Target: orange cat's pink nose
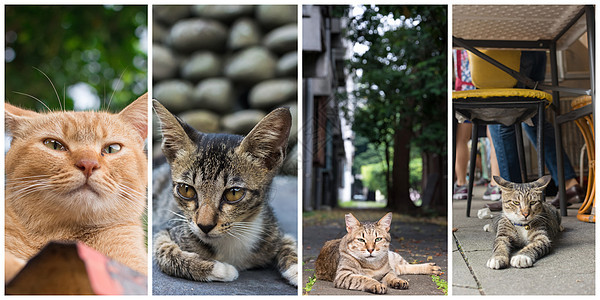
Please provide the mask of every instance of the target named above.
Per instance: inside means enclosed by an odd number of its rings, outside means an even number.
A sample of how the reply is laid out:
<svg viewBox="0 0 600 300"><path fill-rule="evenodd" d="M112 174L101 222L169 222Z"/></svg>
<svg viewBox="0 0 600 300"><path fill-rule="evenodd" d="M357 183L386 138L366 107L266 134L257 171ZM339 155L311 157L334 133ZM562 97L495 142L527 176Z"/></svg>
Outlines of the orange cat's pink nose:
<svg viewBox="0 0 600 300"><path fill-rule="evenodd" d="M88 179L92 174L92 172L100 167L97 161L95 160L90 160L82 159L77 162L76 165L84 174Z"/></svg>

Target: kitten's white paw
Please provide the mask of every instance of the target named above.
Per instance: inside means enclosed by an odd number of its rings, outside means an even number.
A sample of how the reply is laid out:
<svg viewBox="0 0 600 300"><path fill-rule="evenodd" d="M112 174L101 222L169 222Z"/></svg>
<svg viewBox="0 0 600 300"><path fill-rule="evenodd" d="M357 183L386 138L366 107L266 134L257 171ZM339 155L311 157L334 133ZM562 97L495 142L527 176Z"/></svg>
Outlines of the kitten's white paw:
<svg viewBox="0 0 600 300"><path fill-rule="evenodd" d="M290 284L294 286L298 286L298 265L296 264L291 265L286 271L282 273L282 275Z"/></svg>
<svg viewBox="0 0 600 300"><path fill-rule="evenodd" d="M503 257L493 256L495 257L492 257L488 260L486 266L492 269L500 269L506 267L507 263L507 258Z"/></svg>
<svg viewBox="0 0 600 300"><path fill-rule="evenodd" d="M235 267L229 264L220 262L219 261L215 261L212 272L207 279L210 281L232 281L238 278L239 274Z"/></svg>
<svg viewBox="0 0 600 300"><path fill-rule="evenodd" d="M518 268L525 268L533 266L534 261L531 257L524 255L516 255L512 257L510 262L511 266Z"/></svg>

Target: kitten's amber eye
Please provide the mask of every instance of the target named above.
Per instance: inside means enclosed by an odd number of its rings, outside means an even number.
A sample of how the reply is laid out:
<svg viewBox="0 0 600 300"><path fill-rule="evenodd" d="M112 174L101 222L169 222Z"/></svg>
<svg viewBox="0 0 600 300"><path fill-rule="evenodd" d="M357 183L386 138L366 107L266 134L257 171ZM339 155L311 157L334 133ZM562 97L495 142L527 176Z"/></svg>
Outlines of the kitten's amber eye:
<svg viewBox="0 0 600 300"><path fill-rule="evenodd" d="M196 193L193 187L190 186L186 184L181 184L181 183L177 185L177 192L180 197L186 200L192 200L196 198Z"/></svg>
<svg viewBox="0 0 600 300"><path fill-rule="evenodd" d="M360 238L356 239L360 242L366 243L366 241L364 239Z"/></svg>
<svg viewBox="0 0 600 300"><path fill-rule="evenodd" d="M45 139L43 142L43 143L47 148L60 151L65 151L67 150L66 147L56 140L52 139Z"/></svg>
<svg viewBox="0 0 600 300"><path fill-rule="evenodd" d="M119 152L121 149L121 145L119 144L111 144L107 146L101 151L104 153L111 154Z"/></svg>
<svg viewBox="0 0 600 300"><path fill-rule="evenodd" d="M235 187L233 188L227 189L224 194L224 198L227 202L231 203L235 203L241 200L245 196L246 190L242 188Z"/></svg>
<svg viewBox="0 0 600 300"><path fill-rule="evenodd" d="M375 240L375 242L378 242L382 240L382 238L381 237L377 237Z"/></svg>

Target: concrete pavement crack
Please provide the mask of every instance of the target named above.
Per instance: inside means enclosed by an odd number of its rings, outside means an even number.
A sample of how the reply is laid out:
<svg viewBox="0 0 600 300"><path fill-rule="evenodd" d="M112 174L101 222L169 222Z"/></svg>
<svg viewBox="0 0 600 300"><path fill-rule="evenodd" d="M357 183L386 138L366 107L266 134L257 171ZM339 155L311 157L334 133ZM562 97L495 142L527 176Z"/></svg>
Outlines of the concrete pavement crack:
<svg viewBox="0 0 600 300"><path fill-rule="evenodd" d="M469 262L458 239L454 233L453 234L453 238L455 241L458 250L461 255L475 282L478 290L481 295L485 295L485 292L484 292L482 287Z"/></svg>

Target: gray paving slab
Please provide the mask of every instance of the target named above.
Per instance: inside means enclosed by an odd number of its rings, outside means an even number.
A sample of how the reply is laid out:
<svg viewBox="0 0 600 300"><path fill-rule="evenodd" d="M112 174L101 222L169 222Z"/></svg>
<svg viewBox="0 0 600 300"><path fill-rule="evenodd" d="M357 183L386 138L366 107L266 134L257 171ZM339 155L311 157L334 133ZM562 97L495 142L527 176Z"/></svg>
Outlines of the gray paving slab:
<svg viewBox="0 0 600 300"><path fill-rule="evenodd" d="M472 207L471 218L466 218L466 201L453 201L453 242L458 242L466 260L461 257L457 247L453 247L453 272L452 295L472 295L474 291L487 295L595 295L595 224L582 222L576 219L577 208L568 208L568 216L563 218L563 224L565 231L558 237L551 252L537 261L533 267L524 269L510 268L499 270L488 269L485 264L491 255L493 246L494 234L483 230L484 225L492 221L488 219L477 219L477 211L489 202L481 200L484 187L476 187ZM469 266L473 272L469 277ZM474 289L474 281L479 283Z"/></svg>
<svg viewBox="0 0 600 300"><path fill-rule="evenodd" d="M391 232L392 238L392 250L397 252L408 261L412 263L434 262L441 267L444 272L441 276L442 280L448 281L447 272L447 226L422 222L411 222L393 221ZM334 213L340 217L333 221L322 224L303 224L303 288L310 277L314 276L314 263L325 241L342 237L346 232L342 215L347 212L338 212ZM388 289L388 295L443 295L442 291L437 288L430 275L404 275L400 277L409 280L409 289L405 290ZM361 291L353 291L335 288L331 282L317 280L308 295L370 295ZM370 220L375 221L386 213L382 211L369 212L351 211L360 220ZM376 216L369 218L364 218L361 214Z"/></svg>
<svg viewBox="0 0 600 300"><path fill-rule="evenodd" d="M238 279L232 282L197 282L169 276L161 272L153 262L152 271L152 295L159 295L299 295L298 288L290 285L283 279L275 268L259 269L248 270L240 272ZM290 176L278 176L274 180L271 190L270 201L283 231L297 237L298 216L297 203L297 178Z"/></svg>

